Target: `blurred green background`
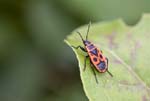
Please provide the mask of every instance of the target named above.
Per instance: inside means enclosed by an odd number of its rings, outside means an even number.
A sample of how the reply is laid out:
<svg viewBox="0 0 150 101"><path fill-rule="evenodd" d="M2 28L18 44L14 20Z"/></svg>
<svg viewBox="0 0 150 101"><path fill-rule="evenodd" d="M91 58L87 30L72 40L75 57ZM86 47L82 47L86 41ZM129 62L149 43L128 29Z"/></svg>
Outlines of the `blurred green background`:
<svg viewBox="0 0 150 101"><path fill-rule="evenodd" d="M73 30L79 26L86 24L91 20L92 22L101 21L109 21L114 19L121 18L129 25L133 25L137 23L141 17L143 13L147 13L150 12L150 0L0 0L0 101L86 101L88 100L85 95L81 84L77 61L74 54L70 48L63 42L64 38Z"/></svg>

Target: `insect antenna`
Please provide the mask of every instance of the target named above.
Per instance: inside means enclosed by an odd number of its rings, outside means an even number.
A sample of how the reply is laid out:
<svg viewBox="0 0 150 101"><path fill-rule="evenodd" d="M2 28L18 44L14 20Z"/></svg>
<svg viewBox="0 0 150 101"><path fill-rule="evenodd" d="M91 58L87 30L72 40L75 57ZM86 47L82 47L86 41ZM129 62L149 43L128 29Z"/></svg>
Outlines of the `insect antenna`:
<svg viewBox="0 0 150 101"><path fill-rule="evenodd" d="M108 74L112 77L113 77L112 73L110 73L107 69Z"/></svg>
<svg viewBox="0 0 150 101"><path fill-rule="evenodd" d="M91 24L91 20L88 25L88 26L86 37L86 41L88 39L88 35Z"/></svg>
<svg viewBox="0 0 150 101"><path fill-rule="evenodd" d="M84 40L80 32L76 31L78 33L84 43Z"/></svg>

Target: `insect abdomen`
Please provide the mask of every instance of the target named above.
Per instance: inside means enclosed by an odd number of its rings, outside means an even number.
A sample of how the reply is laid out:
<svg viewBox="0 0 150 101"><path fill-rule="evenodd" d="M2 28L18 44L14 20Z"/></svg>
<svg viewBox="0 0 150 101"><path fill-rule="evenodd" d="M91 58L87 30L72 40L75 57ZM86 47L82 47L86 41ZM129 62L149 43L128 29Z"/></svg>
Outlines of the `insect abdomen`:
<svg viewBox="0 0 150 101"><path fill-rule="evenodd" d="M103 58L106 58L102 55L101 51L96 48L93 44L90 44L86 46L87 51L90 57L90 59L92 63L96 68L99 72L105 72L107 68L106 64L107 66L105 59Z"/></svg>

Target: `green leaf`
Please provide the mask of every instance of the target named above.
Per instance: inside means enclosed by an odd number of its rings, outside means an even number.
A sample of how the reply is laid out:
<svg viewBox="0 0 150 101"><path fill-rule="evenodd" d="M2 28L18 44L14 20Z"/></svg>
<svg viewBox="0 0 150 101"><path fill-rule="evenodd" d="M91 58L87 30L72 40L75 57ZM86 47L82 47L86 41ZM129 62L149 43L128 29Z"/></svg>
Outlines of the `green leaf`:
<svg viewBox="0 0 150 101"><path fill-rule="evenodd" d="M150 44L149 46L150 40L150 16L149 14L145 14L140 22L136 25L132 27L127 25L120 19L114 21L108 22L93 23L91 27L90 28L89 37L89 41L90 41L96 45L99 49L103 50L103 54L109 59L109 71L113 74L113 78L107 73L102 73L96 72L96 75L98 79L99 83L99 84L96 83L92 70L89 63L89 59L87 62L87 67L85 71L83 71L84 59L84 57L86 53L82 52L80 49L76 49L72 48L76 55L79 63L81 79L82 81L84 90L86 94L90 101L142 101L150 101L150 61ZM73 30L72 34L67 37L65 41L69 46L74 45L72 46L76 46L80 45L83 46L83 44L78 34L74 31ZM75 30L81 32L83 37L85 38L86 33L87 29L87 25L81 27Z"/></svg>

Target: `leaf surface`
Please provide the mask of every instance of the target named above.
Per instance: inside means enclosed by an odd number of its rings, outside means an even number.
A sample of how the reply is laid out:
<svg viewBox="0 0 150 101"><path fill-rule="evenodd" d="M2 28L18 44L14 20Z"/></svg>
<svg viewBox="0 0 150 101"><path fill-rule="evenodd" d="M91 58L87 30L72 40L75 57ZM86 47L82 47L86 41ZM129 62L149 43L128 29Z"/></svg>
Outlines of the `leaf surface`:
<svg viewBox="0 0 150 101"><path fill-rule="evenodd" d="M89 38L88 36L89 40L90 41L103 51L103 53L109 60L109 68L108 66L109 71L113 74L113 78L107 73L100 73L96 71L96 75L98 79L99 84L96 83L90 64L89 60L87 60L87 67L85 71L83 71L84 65L84 56L87 54L79 49L76 49L72 48L75 53L79 63L81 80L82 80L84 90L86 94L90 101L150 101L150 46L150 16L149 14L145 14L142 18L139 23L134 26L129 26L127 25L120 19L108 22L105 22L93 23L91 27L90 26ZM84 46L79 35L75 31L79 31L85 39L87 29L87 25L86 25L79 28L78 28L69 35L65 40L65 41L71 48L71 45L76 46L80 45L84 47Z"/></svg>

